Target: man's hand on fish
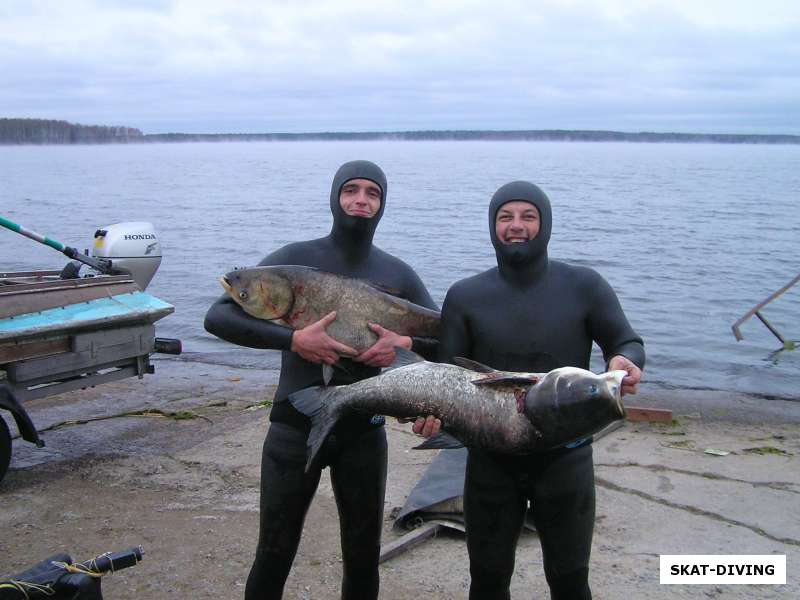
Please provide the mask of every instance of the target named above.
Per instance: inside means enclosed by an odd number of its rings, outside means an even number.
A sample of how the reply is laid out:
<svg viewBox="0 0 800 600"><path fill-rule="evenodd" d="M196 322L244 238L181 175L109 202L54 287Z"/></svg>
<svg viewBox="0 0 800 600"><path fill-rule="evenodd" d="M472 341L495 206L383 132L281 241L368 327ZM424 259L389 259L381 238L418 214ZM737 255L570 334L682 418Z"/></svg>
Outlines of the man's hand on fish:
<svg viewBox="0 0 800 600"><path fill-rule="evenodd" d="M336 311L332 311L320 320L313 323L304 328L294 331L291 344L291 351L298 353L302 358L315 364L324 363L332 365L338 361L340 356L355 356L359 353L352 348L335 340L326 333L326 327L336 319Z"/></svg>
<svg viewBox="0 0 800 600"><path fill-rule="evenodd" d="M403 336L384 328L377 324L369 322L368 326L378 337L377 341L369 348L365 350L352 360L363 363L369 366L376 367L388 367L395 359L395 347L401 347L410 350L413 342L409 336Z"/></svg>
<svg viewBox="0 0 800 600"><path fill-rule="evenodd" d="M427 438L429 438L439 433L441 426L441 421L432 415L428 415L427 417L418 417L412 426L412 431L417 434Z"/></svg>
<svg viewBox="0 0 800 600"><path fill-rule="evenodd" d="M629 374L622 379L621 396L628 394L636 394L637 390L637 384L641 381L642 370L626 357L621 355L615 355L609 362L608 367L608 371L621 370L625 371Z"/></svg>

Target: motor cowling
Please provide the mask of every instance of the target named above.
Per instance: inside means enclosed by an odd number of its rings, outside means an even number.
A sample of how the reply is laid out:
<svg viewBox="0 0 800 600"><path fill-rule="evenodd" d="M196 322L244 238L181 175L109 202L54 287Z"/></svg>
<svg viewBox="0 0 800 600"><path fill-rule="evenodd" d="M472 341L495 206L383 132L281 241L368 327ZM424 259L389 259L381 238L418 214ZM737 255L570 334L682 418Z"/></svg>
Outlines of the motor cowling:
<svg viewBox="0 0 800 600"><path fill-rule="evenodd" d="M150 222L122 222L99 229L95 232L92 252L92 256L111 260L112 269L114 273L126 273L131 275L141 290L145 289L157 271L162 259L160 244L155 229Z"/></svg>

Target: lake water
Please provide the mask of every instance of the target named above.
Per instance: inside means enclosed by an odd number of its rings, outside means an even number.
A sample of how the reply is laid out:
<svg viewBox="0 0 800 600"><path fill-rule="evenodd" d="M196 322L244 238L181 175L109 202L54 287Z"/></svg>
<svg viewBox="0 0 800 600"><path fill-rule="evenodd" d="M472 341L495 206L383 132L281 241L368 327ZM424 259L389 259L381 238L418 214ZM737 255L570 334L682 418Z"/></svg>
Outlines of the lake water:
<svg viewBox="0 0 800 600"><path fill-rule="evenodd" d="M748 320L742 330L746 340L737 343L729 328L742 314L798 274L800 242L800 146L749 145L501 142L373 142L202 143L111 146L0 147L0 215L71 246L90 247L95 229L120 221L145 220L155 223L165 258L148 291L176 306L176 313L158 323L159 335L183 339L185 354L178 359L277 369L280 355L227 344L205 333L201 324L206 309L221 292L216 278L233 267L254 265L268 252L288 242L325 235L330 228L329 185L336 168L347 159L366 158L381 164L389 179L387 208L374 242L413 265L439 304L451 283L494 265L485 212L491 195L502 183L523 178L537 183L549 194L555 211L550 257L596 268L613 285L632 324L645 340L648 359L644 386L734 391L799 400L800 350L773 353L781 345L757 319ZM0 270L58 269L67 261L61 254L0 228ZM762 311L772 324L789 339L800 340L800 284ZM603 367L596 355L592 368Z"/></svg>

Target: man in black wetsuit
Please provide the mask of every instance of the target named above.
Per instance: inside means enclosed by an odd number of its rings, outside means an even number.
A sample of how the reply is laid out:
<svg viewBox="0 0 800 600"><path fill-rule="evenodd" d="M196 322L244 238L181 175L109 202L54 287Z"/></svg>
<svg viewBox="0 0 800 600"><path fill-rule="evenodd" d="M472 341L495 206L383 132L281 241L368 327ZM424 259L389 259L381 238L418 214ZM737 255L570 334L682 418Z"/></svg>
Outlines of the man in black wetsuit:
<svg viewBox="0 0 800 600"><path fill-rule="evenodd" d="M623 380L623 393L634 393L645 361L643 343L630 326L611 287L596 271L548 259L547 248L551 231L551 208L547 196L535 185L520 180L501 187L492 198L489 209L489 226L498 266L452 285L443 304L439 354L441 362L452 362L454 356L466 357L503 371L544 372L567 365L588 369L593 340L601 347L609 370L619 369L629 372ZM545 574L554 600L581 600L591 598L587 577L595 512L595 496L591 438L557 450L527 455L501 455L470 448L467 462L464 501L471 579L470 600L509 599L509 584L514 569L515 551L529 499L542 549ZM428 436L439 429L430 417L414 424L414 431Z"/></svg>
<svg viewBox="0 0 800 600"><path fill-rule="evenodd" d="M429 341L400 336L375 324L371 326L380 339L361 354L327 336L325 326L335 319L335 312L306 328L296 331L246 315L229 297L223 296L209 309L204 326L211 333L230 342L251 347L283 350L279 382L270 416L271 423L263 448L261 472L260 530L255 559L246 585L245 600L280 599L299 543L306 512L318 486L322 467L329 466L340 519L343 560L342 599L377 599L379 586L378 567L387 463L387 442L382 417L351 416L341 420L323 448L321 465L305 474L306 441L310 428L310 420L285 401L288 395L298 390L323 383L321 363L332 364L344 355L330 385L345 385L374 375L392 362L396 345L412 349L424 355L436 354L436 346ZM407 264L372 245L373 235L385 208L387 187L385 175L377 165L367 161L351 161L341 166L334 178L329 199L334 223L328 237L286 245L265 257L260 265L306 265L337 274L378 282L409 301L433 309L438 309L420 279Z"/></svg>

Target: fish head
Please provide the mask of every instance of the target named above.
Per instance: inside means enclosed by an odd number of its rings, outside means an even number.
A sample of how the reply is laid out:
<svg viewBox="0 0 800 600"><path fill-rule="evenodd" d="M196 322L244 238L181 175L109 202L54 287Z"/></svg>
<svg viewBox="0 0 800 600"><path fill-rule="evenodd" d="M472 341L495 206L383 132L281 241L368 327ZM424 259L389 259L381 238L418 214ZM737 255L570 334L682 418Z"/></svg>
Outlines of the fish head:
<svg viewBox="0 0 800 600"><path fill-rule="evenodd" d="M613 400L612 404L619 414L621 419L625 417L625 410L621 395L622 385L622 380L629 374L623 370L616 370L601 374L600 376L605 383L608 394Z"/></svg>
<svg viewBox="0 0 800 600"><path fill-rule="evenodd" d="M258 267L246 269L235 270L228 273L219 280L221 285L230 296L245 312L257 318L268 320L280 319L289 313L294 303L294 294L290 281L278 271L269 267Z"/></svg>
<svg viewBox="0 0 800 600"><path fill-rule="evenodd" d="M525 399L523 412L533 421L540 420L543 412L554 415L560 415L565 419L580 418L586 420L616 420L624 418L625 412L621 397L622 379L628 374L624 371L613 371L597 375L587 370L571 367L563 367L549 372L534 386L529 389Z"/></svg>

